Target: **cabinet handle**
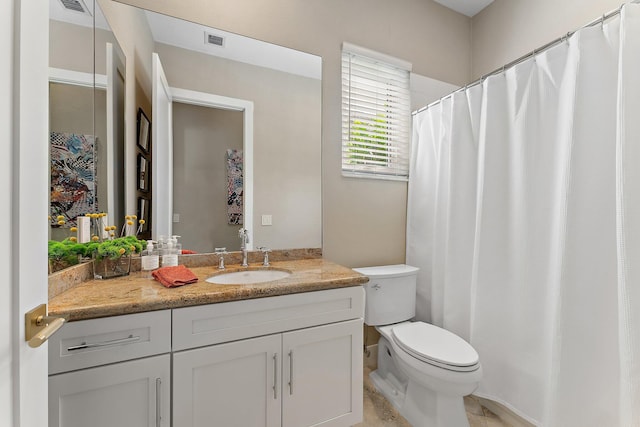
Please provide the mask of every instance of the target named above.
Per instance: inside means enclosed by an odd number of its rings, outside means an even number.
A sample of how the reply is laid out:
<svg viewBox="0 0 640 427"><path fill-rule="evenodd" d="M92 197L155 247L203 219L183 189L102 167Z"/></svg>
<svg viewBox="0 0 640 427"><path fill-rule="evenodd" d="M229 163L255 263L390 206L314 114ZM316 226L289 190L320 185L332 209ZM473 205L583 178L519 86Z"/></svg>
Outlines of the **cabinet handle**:
<svg viewBox="0 0 640 427"><path fill-rule="evenodd" d="M82 349L102 347L136 342L140 340L140 336L129 335L129 337L125 338L93 343L89 343L83 342L79 345L68 347L66 351L73 351Z"/></svg>
<svg viewBox="0 0 640 427"><path fill-rule="evenodd" d="M293 352L291 349L289 353L290 365L290 382L289 380L290 395L293 395L294 372Z"/></svg>
<svg viewBox="0 0 640 427"><path fill-rule="evenodd" d="M273 359L274 361L274 374L273 387L274 399L277 399L277 387L278 371L277 366L278 368L277 357L277 353L274 353Z"/></svg>
<svg viewBox="0 0 640 427"><path fill-rule="evenodd" d="M156 427L160 427L161 425L161 380L160 378L156 378Z"/></svg>

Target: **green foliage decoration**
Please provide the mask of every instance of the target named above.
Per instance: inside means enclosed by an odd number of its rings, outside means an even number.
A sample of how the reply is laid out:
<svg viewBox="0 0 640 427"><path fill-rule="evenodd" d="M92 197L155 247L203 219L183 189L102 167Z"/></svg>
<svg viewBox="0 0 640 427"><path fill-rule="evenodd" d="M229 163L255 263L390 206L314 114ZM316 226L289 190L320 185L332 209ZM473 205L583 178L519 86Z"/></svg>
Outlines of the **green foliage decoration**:
<svg viewBox="0 0 640 427"><path fill-rule="evenodd" d="M120 257L142 252L146 248L147 242L144 240L140 240L135 236L125 236L108 240L83 243L77 243L67 239L60 241L49 241L48 246L48 254L50 259L58 261L64 260L70 265L78 264L78 257L92 257L99 260L104 258L108 258L114 260Z"/></svg>

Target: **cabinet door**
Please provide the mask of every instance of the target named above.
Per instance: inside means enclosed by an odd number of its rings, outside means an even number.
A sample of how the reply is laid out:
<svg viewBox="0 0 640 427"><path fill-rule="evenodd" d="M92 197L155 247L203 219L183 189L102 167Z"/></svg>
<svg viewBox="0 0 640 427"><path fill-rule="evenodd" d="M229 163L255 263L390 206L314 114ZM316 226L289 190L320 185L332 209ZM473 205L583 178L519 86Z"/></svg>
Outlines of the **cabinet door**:
<svg viewBox="0 0 640 427"><path fill-rule="evenodd" d="M300 330L283 334L283 427L322 426L348 426L359 423L362 419L362 380L363 370L362 342L363 326L362 319Z"/></svg>
<svg viewBox="0 0 640 427"><path fill-rule="evenodd" d="M173 425L181 427L211 426L230 427L241 427L280 426L281 406L281 334L245 340L174 353L173 374Z"/></svg>
<svg viewBox="0 0 640 427"><path fill-rule="evenodd" d="M170 355L163 355L55 375L49 377L49 427L111 427L116 426L125 427L168 427L170 423Z"/></svg>

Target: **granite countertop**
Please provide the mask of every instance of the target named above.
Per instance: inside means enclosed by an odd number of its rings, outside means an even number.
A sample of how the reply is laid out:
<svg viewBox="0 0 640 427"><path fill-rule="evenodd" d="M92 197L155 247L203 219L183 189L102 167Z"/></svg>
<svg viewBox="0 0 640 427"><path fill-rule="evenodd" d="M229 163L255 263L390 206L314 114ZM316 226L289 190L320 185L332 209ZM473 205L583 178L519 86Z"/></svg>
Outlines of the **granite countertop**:
<svg viewBox="0 0 640 427"><path fill-rule="evenodd" d="M166 309L274 296L354 286L360 286L368 281L367 277L350 269L320 258L309 259L278 261L271 263L271 268L289 271L291 275L283 279L262 283L243 285L224 285L208 283L205 279L222 272L215 266L195 266L189 268L200 280L196 283L174 288L166 288L157 281L143 277L142 272L134 272L125 277L103 280L91 280L83 282L49 299L49 315L66 317L68 321L80 320ZM243 270L239 265L228 265L222 273ZM250 269L261 269L260 264L248 267Z"/></svg>

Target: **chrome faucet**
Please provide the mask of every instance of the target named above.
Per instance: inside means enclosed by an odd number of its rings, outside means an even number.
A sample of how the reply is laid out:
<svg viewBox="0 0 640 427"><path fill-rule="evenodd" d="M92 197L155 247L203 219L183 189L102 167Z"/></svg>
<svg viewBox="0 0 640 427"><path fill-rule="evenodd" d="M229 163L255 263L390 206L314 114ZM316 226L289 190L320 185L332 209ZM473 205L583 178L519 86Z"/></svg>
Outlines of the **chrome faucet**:
<svg viewBox="0 0 640 427"><path fill-rule="evenodd" d="M241 266L244 267L248 267L247 243L249 243L249 239L248 232L245 228L241 228L238 233L239 237L241 240L242 262Z"/></svg>

